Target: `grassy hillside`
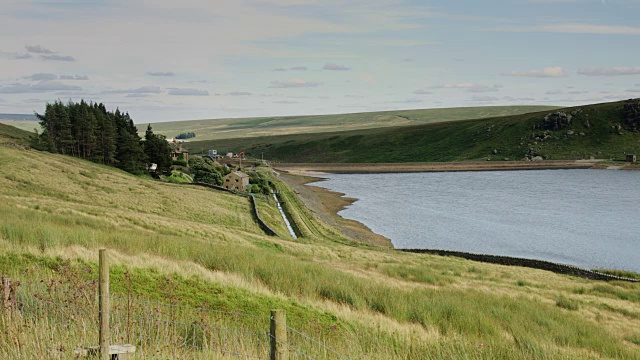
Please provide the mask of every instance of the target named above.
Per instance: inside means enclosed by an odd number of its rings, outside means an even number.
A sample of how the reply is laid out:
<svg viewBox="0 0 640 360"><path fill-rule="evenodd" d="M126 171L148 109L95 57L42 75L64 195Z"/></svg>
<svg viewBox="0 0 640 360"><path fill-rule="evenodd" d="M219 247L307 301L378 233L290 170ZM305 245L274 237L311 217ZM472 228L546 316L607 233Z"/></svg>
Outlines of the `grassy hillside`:
<svg viewBox="0 0 640 360"><path fill-rule="evenodd" d="M624 152L640 153L640 133L617 128L621 124L623 101L562 109L566 114L574 114L569 125L561 130L551 131L541 127L550 111L503 117L493 117L488 119L444 122L433 124L318 134L303 134L196 142L187 143L187 147L195 153L212 149L236 152L243 151L259 159L262 153L265 159L287 162L333 162L338 163L355 162L411 162L493 160L519 160L528 155L539 155L549 160L566 159L612 158L619 159L624 158Z"/></svg>
<svg viewBox="0 0 640 360"><path fill-rule="evenodd" d="M39 121L23 120L2 119L0 116L0 124L9 125L22 130L32 133L34 132L34 129L38 129L40 132L40 125Z"/></svg>
<svg viewBox="0 0 640 360"><path fill-rule="evenodd" d="M466 119L491 117L511 115L553 109L547 106L504 106L500 107L480 107L414 110L327 115L251 118L198 120L155 123L151 125L155 132L171 137L187 132L196 132L196 140L213 140L246 137L254 137L306 133L316 133L423 124ZM139 124L138 129L143 135L147 124Z"/></svg>
<svg viewBox="0 0 640 360"><path fill-rule="evenodd" d="M0 145L0 272L22 281L24 297L42 278L50 292L64 296L69 285L91 283L96 277L97 249L105 247L111 252L113 294L126 297L129 283L136 301L174 301L180 305L267 315L270 308L286 308L288 323L354 359L404 359L451 358L496 359L533 358L640 359L640 284L594 282L532 269L484 264L453 258L404 253L354 243L306 209L289 186L272 177L303 237L298 239L267 237L252 220L248 199L202 188L158 182L69 157ZM17 349L27 358L41 358L52 345L51 336L35 327L22 332L10 327L0 314L0 342L0 358ZM53 339L67 349L83 343L73 338ZM141 355L154 344L137 343ZM313 353L314 358L333 358L331 354ZM158 353L153 358L171 358L171 353ZM71 280L50 283L50 279L66 278ZM277 216L264 216L269 221L277 221ZM264 200L260 207L274 205ZM128 283L126 274L134 274Z"/></svg>
<svg viewBox="0 0 640 360"><path fill-rule="evenodd" d="M32 133L22 130L12 126L0 123L0 144L9 143L23 144L27 144Z"/></svg>

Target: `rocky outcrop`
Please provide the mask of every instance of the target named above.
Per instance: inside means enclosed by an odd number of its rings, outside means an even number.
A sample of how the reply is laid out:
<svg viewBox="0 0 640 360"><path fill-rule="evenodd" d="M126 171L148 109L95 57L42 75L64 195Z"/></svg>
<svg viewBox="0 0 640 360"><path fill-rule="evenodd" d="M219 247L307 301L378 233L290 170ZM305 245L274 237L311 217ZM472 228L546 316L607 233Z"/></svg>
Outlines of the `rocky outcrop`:
<svg viewBox="0 0 640 360"><path fill-rule="evenodd" d="M556 111L545 116L543 123L539 127L546 130L557 131L567 129L571 124L571 119L574 116L563 111Z"/></svg>
<svg viewBox="0 0 640 360"><path fill-rule="evenodd" d="M640 131L640 99L630 99L625 102L623 109L623 116L622 114L624 128L631 131Z"/></svg>

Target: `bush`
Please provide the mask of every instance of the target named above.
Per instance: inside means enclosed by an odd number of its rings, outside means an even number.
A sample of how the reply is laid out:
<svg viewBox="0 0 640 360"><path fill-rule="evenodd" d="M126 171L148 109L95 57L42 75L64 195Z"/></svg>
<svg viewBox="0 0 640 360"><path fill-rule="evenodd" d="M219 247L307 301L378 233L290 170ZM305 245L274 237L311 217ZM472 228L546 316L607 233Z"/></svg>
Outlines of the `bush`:
<svg viewBox="0 0 640 360"><path fill-rule="evenodd" d="M249 173L251 185L253 183L251 191L254 192L254 186L257 186L257 191L254 193L261 193L266 195L270 195L273 184L267 179L257 172Z"/></svg>
<svg viewBox="0 0 640 360"><path fill-rule="evenodd" d="M191 171L194 176L194 182L200 182L215 185L221 186L223 182L222 179L227 173L224 168L208 158L193 158L190 162L190 167Z"/></svg>

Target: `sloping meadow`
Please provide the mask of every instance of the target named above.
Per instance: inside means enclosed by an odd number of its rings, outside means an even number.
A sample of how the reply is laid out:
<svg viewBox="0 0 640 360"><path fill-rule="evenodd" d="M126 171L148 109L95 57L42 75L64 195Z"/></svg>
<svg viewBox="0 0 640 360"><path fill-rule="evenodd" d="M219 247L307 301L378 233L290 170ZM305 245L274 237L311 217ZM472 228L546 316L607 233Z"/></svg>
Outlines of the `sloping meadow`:
<svg viewBox="0 0 640 360"><path fill-rule="evenodd" d="M454 258L402 253L353 243L305 209L286 185L274 178L291 215L304 235L298 240L265 236L252 217L249 201L244 197L183 185L162 183L84 161L35 151L0 145L0 271L23 282L23 296L30 296L29 284L62 276L61 265L75 269L96 268L98 248L109 248L113 262L112 289L117 297L132 293L137 300L173 299L177 304L268 316L269 308L286 308L289 323L353 359L498 358L640 358L640 288L638 284L590 282L536 270L477 263ZM95 278L96 271L84 271L77 276L89 281ZM135 274L127 289L125 272ZM168 289L167 281L178 284Z"/></svg>

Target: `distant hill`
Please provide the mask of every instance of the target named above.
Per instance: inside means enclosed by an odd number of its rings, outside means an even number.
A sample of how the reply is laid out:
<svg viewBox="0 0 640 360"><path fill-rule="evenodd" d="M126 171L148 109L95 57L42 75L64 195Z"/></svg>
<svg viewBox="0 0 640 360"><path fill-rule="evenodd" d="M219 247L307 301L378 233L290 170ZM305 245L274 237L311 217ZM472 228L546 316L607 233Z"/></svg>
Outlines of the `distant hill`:
<svg viewBox="0 0 640 360"><path fill-rule="evenodd" d="M540 106L499 106L495 107L477 107L411 110L360 113L328 115L273 117L181 121L156 123L152 124L154 132L165 135L170 138L186 132L194 132L197 140L211 140L246 137L255 137L304 133L314 133L331 132L388 127L415 125L457 120L484 118L521 114L537 111L551 110L558 107ZM137 125L141 135L145 132L147 123Z"/></svg>
<svg viewBox="0 0 640 360"><path fill-rule="evenodd" d="M0 124L9 125L26 131L33 132L36 128L40 129L39 121L35 115L31 114L4 114L0 113Z"/></svg>
<svg viewBox="0 0 640 360"><path fill-rule="evenodd" d="M37 117L35 115L31 114L8 114L0 113L0 120L5 120L26 121L38 121Z"/></svg>
<svg viewBox="0 0 640 360"><path fill-rule="evenodd" d="M195 153L215 148L219 153L243 151L250 156L285 162L361 163L455 161L484 160L517 160L539 156L546 159L623 158L625 152L640 153L640 134L632 123L625 123L625 106L630 106L626 101L575 107L558 110L547 110L526 114L471 120L442 122L423 125L370 129L317 134L301 134L208 141L189 142L186 147ZM640 113L640 100L634 100L635 112Z"/></svg>

